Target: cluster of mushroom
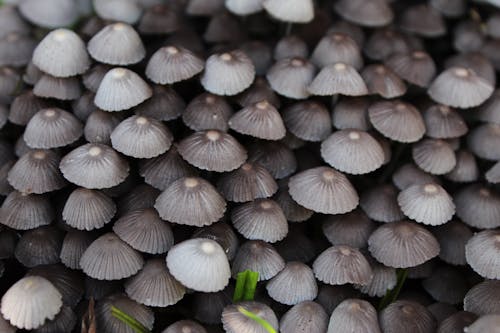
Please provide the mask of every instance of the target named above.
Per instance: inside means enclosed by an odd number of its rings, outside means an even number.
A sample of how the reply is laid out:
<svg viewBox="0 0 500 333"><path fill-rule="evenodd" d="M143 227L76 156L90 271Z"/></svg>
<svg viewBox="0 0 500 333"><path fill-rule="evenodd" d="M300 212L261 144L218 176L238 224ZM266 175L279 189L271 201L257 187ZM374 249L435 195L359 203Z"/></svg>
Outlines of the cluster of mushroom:
<svg viewBox="0 0 500 333"><path fill-rule="evenodd" d="M10 0L0 7L0 276L0 333L24 330L48 333L85 332L86 321L94 319L98 333L135 332L111 313L113 305L133 317L150 331L169 333L190 332L265 333L265 328L238 310L239 305L267 321L276 330L284 333L383 332L433 333L500 332L500 114L500 92L496 89L496 70L500 68L500 2L492 0L470 3L464 0L154 0ZM236 274L249 269L260 274L255 300L232 304ZM401 275L408 277L397 300L382 309L379 300L402 283ZM95 317L89 316L95 299Z"/></svg>

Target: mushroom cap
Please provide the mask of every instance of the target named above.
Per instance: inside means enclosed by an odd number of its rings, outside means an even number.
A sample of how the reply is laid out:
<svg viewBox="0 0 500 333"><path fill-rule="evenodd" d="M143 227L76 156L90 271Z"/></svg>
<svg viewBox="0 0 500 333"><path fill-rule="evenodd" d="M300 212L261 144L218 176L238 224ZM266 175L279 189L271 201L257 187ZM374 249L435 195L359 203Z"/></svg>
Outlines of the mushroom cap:
<svg viewBox="0 0 500 333"><path fill-rule="evenodd" d="M90 60L86 50L85 45L81 38L73 31L66 29L57 29L52 31L42 39L33 52L32 62L42 71L56 77L69 77L84 73L90 66Z"/></svg>
<svg viewBox="0 0 500 333"><path fill-rule="evenodd" d="M218 95L236 95L249 87L254 80L255 74L255 68L250 58L243 52L239 50L218 54L211 55L206 61L205 67L205 71L201 78L201 84L207 91Z"/></svg>
<svg viewBox="0 0 500 333"><path fill-rule="evenodd" d="M311 210L327 214L341 214L346 213L354 209L358 204L359 198L354 188L345 175L329 167L318 167L303 171L290 178L289 185L289 192L292 198L300 205Z"/></svg>
<svg viewBox="0 0 500 333"><path fill-rule="evenodd" d="M166 259L168 268L174 278L190 289L203 292L216 292L225 288L228 284L231 276L231 272L227 257L221 246L213 240L201 238L194 238L179 243L173 246L169 251Z"/></svg>
<svg viewBox="0 0 500 333"><path fill-rule="evenodd" d="M107 25L93 36L88 43L87 47L90 55L96 60L102 63L122 66L134 64L139 62L144 58L146 51L139 35L132 26L120 22Z"/></svg>
<svg viewBox="0 0 500 333"><path fill-rule="evenodd" d="M412 222L406 221L388 223L381 226L373 232L368 241L368 248L372 256L378 261L387 266L398 268L414 267L427 261L438 255L440 250L439 244L432 234L424 228Z"/></svg>
<svg viewBox="0 0 500 333"><path fill-rule="evenodd" d="M94 101L95 105L101 109L107 111L120 111L129 109L140 104L152 96L152 90L146 82L138 75L134 72L125 68L117 67L108 71L102 80L96 93Z"/></svg>
<svg viewBox="0 0 500 333"><path fill-rule="evenodd" d="M71 182L77 185L90 189L109 188L117 185L123 182L128 175L129 170L129 166L126 160L119 156L118 153L108 146L101 144L92 144L88 143L75 149L62 158L60 165L60 169L64 177Z"/></svg>
<svg viewBox="0 0 500 333"><path fill-rule="evenodd" d="M147 65L145 75L152 81L158 84L171 84L189 79L201 72L204 68L204 62L193 53L187 49L181 47L171 46L166 46L157 50L151 57Z"/></svg>
<svg viewBox="0 0 500 333"><path fill-rule="evenodd" d="M365 333L371 332L376 333L380 333L381 331L378 321L376 309L369 303L360 299L346 299L339 304L332 313L329 320L328 331L332 332L337 330L341 332L346 332L350 331L354 332Z"/></svg>
<svg viewBox="0 0 500 333"><path fill-rule="evenodd" d="M318 290L317 284L312 269L305 264L298 262L289 262L286 265L281 272L280 272L269 281L266 286L267 291L270 297L280 303L290 305L295 305L304 301L311 301L316 298Z"/></svg>
<svg viewBox="0 0 500 333"><path fill-rule="evenodd" d="M47 319L50 320L54 319L61 309L62 305L62 297L59 291L47 279L37 276L28 276L19 280L8 289L3 296L1 302L1 310L3 317L9 321L13 325L21 329L35 329L43 325Z"/></svg>
<svg viewBox="0 0 500 333"><path fill-rule="evenodd" d="M175 223L200 227L205 225L209 225L220 220L223 216L226 209L226 203L224 199L210 183L202 178L196 177L182 177L175 181L164 191L157 198L154 206L162 219Z"/></svg>
<svg viewBox="0 0 500 333"><path fill-rule="evenodd" d="M80 266L85 274L95 279L102 280L117 280L129 277L137 273L142 268L144 264L142 256L113 233L106 233L90 244L83 254L80 260Z"/></svg>

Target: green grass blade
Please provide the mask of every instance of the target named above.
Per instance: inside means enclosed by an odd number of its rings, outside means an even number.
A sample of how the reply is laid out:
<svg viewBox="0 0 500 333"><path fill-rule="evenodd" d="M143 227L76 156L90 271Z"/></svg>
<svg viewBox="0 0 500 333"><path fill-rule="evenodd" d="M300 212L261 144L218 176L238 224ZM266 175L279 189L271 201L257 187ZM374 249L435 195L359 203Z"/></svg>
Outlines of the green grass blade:
<svg viewBox="0 0 500 333"><path fill-rule="evenodd" d="M248 270L245 272L247 272L243 297L244 302L245 301L253 301L254 299L256 289L259 277L259 274L260 273Z"/></svg>
<svg viewBox="0 0 500 333"><path fill-rule="evenodd" d="M252 301L254 298L258 280L259 278L259 274L260 273L248 270L238 273L237 276L235 290L233 296L233 302L236 303L242 301Z"/></svg>
<svg viewBox="0 0 500 333"><path fill-rule="evenodd" d="M142 325L139 321L114 306L111 306L111 312L113 316L121 321L131 328L137 333L151 333L147 328Z"/></svg>
<svg viewBox="0 0 500 333"><path fill-rule="evenodd" d="M260 317L252 312L247 310L241 306L238 306L237 308L239 312L258 323L269 333L277 333L270 323Z"/></svg>
<svg viewBox="0 0 500 333"><path fill-rule="evenodd" d="M235 289L233 296L233 302L236 303L242 300L245 292L245 287L248 269L247 271L241 272L237 274L236 284Z"/></svg>

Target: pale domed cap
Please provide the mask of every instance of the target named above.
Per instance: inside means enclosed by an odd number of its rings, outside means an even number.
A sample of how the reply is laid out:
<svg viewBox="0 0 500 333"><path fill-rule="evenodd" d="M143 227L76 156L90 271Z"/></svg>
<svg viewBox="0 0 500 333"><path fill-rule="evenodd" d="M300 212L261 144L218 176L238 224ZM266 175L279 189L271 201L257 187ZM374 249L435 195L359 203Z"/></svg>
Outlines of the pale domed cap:
<svg viewBox="0 0 500 333"><path fill-rule="evenodd" d="M372 256L378 261L387 266L398 268L414 267L427 261L438 255L440 250L439 244L433 235L426 229L412 222L404 221L398 222L388 223L381 226L373 232L368 241L369 249Z"/></svg>
<svg viewBox="0 0 500 333"><path fill-rule="evenodd" d="M138 1L134 0L93 0L93 6L96 13L100 18L107 20L123 22L127 23L132 24L136 23L139 19L142 13L141 7L139 5Z"/></svg>
<svg viewBox="0 0 500 333"><path fill-rule="evenodd" d="M481 315L499 313L500 309L500 303L498 302L498 298L500 294L500 280L486 280L472 287L467 293L464 298L464 310L468 311L480 316Z"/></svg>
<svg viewBox="0 0 500 333"><path fill-rule="evenodd" d="M113 230L120 238L136 250L147 253L156 254L166 253L174 243L174 239L172 231L168 223L160 219L157 212L152 208L147 208L130 211L124 214L114 223Z"/></svg>
<svg viewBox="0 0 500 333"><path fill-rule="evenodd" d="M243 108L231 117L228 122L229 127L235 131L240 133L267 140L279 140L285 137L286 129L280 114L274 106L267 101L264 100Z"/></svg>
<svg viewBox="0 0 500 333"><path fill-rule="evenodd" d="M363 131L351 129L348 129L335 132L321 143L321 156L325 161L337 170L351 174L363 174L371 172L381 167L384 162L384 152L379 142L368 133Z"/></svg>
<svg viewBox="0 0 500 333"><path fill-rule="evenodd" d="M31 118L26 127L23 137L27 145L31 148L54 148L68 145L76 141L83 133L83 126L73 114L64 110L57 108L50 108L46 109L43 109L38 112Z"/></svg>
<svg viewBox="0 0 500 333"><path fill-rule="evenodd" d="M283 333L303 332L316 333L322 333L326 332L328 323L328 315L320 304L310 301L304 301L293 306L281 317L280 324L280 331Z"/></svg>
<svg viewBox="0 0 500 333"><path fill-rule="evenodd" d="M394 15L391 8L386 0L372 0L368 1L362 0L338 0L334 6L334 11L342 17L347 20L362 26L371 27L376 27L388 25L393 19Z"/></svg>
<svg viewBox="0 0 500 333"><path fill-rule="evenodd" d="M21 279L11 286L2 297L1 304L1 310L3 317L9 321L13 325L21 329L26 329L31 330L41 326L48 320L54 319L61 309L62 305L62 297L59 291L47 279L37 276L28 276Z"/></svg>
<svg viewBox="0 0 500 333"><path fill-rule="evenodd" d="M154 207L159 213L159 215L162 219L179 224L195 226L199 227L212 224L222 218L226 209L226 203L224 199L210 183L202 178L196 177L182 177L173 182L156 200Z"/></svg>
<svg viewBox="0 0 500 333"><path fill-rule="evenodd" d="M329 248L322 252L316 259L313 264L314 274L318 280L328 284L339 285L347 283L350 283L362 285L367 285L372 277L373 273L367 260L359 250L346 245L337 245Z"/></svg>
<svg viewBox="0 0 500 333"><path fill-rule="evenodd" d="M380 325L383 332L390 333L409 331L417 333L431 333L436 331L437 325L436 321L429 310L419 303L412 301L398 300L388 305L379 315Z"/></svg>
<svg viewBox="0 0 500 333"><path fill-rule="evenodd" d="M76 22L79 15L77 5L73 0L49 0L45 1L35 0L27 0L21 1L18 7L21 13L27 20L36 25L46 28L54 28L68 26Z"/></svg>
<svg viewBox="0 0 500 333"><path fill-rule="evenodd" d="M255 68L250 58L243 52L239 50L212 55L206 60L205 71L201 79L201 83L206 91L219 95L235 95L241 92L250 86L254 80L255 74Z"/></svg>
<svg viewBox="0 0 500 333"><path fill-rule="evenodd" d="M152 81L158 84L172 84L177 82L186 80L196 75L202 71L204 67L204 62L192 52L185 48L173 46L166 46L157 50L151 57L146 68L146 76Z"/></svg>
<svg viewBox="0 0 500 333"><path fill-rule="evenodd" d="M253 313L265 320L277 331L279 323L275 314L269 306L262 303L251 301L247 301L236 304L232 304L225 307L222 313L222 325L226 333L263 333L267 332L261 325L261 324L250 318L239 311L240 305L244 309Z"/></svg>
<svg viewBox="0 0 500 333"><path fill-rule="evenodd" d="M184 297L185 289L169 272L163 259L149 259L140 272L125 282L125 291L130 298L144 305L158 307L165 307L176 303Z"/></svg>
<svg viewBox="0 0 500 333"><path fill-rule="evenodd" d="M81 230L91 230L101 228L113 218L116 212L116 206L111 198L102 192L83 188L77 188L71 193L67 199L62 212L62 217L65 222L72 227Z"/></svg>
<svg viewBox="0 0 500 333"><path fill-rule="evenodd" d="M430 55L423 51L406 52L397 52L393 54L385 60L385 64L404 80L412 84L422 87L428 87L436 73L436 66Z"/></svg>
<svg viewBox="0 0 500 333"><path fill-rule="evenodd" d="M479 184L472 184L461 189L455 194L454 199L456 206L456 214L463 222L472 227L483 229L492 229L500 226L500 196L493 190Z"/></svg>
<svg viewBox="0 0 500 333"><path fill-rule="evenodd" d="M289 192L293 199L299 204L311 210L327 214L340 214L348 212L354 209L358 204L359 198L354 188L345 175L329 167L317 167L299 173L290 178L289 187Z"/></svg>
<svg viewBox="0 0 500 333"><path fill-rule="evenodd" d="M268 199L257 199L251 202L243 204L234 208L231 213L231 219L235 228L247 239L254 240L262 240L271 243L281 240L288 234L288 224L285 216L280 206L275 201Z"/></svg>
<svg viewBox="0 0 500 333"><path fill-rule="evenodd" d="M337 94L349 96L360 96L368 94L368 90L364 81L360 74L351 66L345 63L337 62L337 63L326 66L319 72L308 87L308 91L313 95L328 96Z"/></svg>
<svg viewBox="0 0 500 333"><path fill-rule="evenodd" d="M271 298L280 303L290 305L294 305L304 301L311 301L316 298L318 290L317 284L312 269L308 266L300 262L288 262L283 270L274 277L267 283L266 288L268 293Z"/></svg>
<svg viewBox="0 0 500 333"><path fill-rule="evenodd" d="M19 158L9 171L7 178L10 185L20 192L40 194L57 190L64 187L66 183L60 172L58 167L60 159L58 154L50 150L44 150L38 149L29 151Z"/></svg>
<svg viewBox="0 0 500 333"><path fill-rule="evenodd" d="M417 108L408 103L397 100L393 101L382 101L373 103L368 109L368 113L370 121L377 131L383 135L395 141L407 143L412 142L416 142L422 138L426 130L423 118Z"/></svg>
<svg viewBox="0 0 500 333"><path fill-rule="evenodd" d="M290 0L286 1L280 0L263 0L262 4L267 13L273 17L281 21L296 23L306 23L311 21L314 17L314 4L312 0Z"/></svg>
<svg viewBox="0 0 500 333"><path fill-rule="evenodd" d="M331 128L332 121L328 109L323 105L319 103L311 101L305 101L293 104L282 111L283 120L288 131L300 139L314 142L324 140L331 133L332 127Z"/></svg>
<svg viewBox="0 0 500 333"><path fill-rule="evenodd" d="M492 279L500 279L500 232L496 230L485 230L475 234L472 238L470 238L465 247L465 254L467 262L473 269L476 272L485 278Z"/></svg>
<svg viewBox="0 0 500 333"><path fill-rule="evenodd" d="M118 65L130 65L140 62L145 56L146 51L139 35L134 29L133 27L125 23L116 23L106 26L92 37L88 43L87 47L90 54L94 59L105 64Z"/></svg>
<svg viewBox="0 0 500 333"><path fill-rule="evenodd" d="M328 326L328 332L346 332L369 333L379 333L381 332L377 316L377 312L373 306L366 301L359 299L346 299L337 306L331 315Z"/></svg>
<svg viewBox="0 0 500 333"><path fill-rule="evenodd" d="M255 271L259 273L259 281L263 281L271 279L285 267L285 263L283 259L273 246L266 242L258 240L252 240L244 243L240 246L232 263L232 275L235 279L238 273L247 270Z"/></svg>
<svg viewBox="0 0 500 333"><path fill-rule="evenodd" d="M433 183L429 183L425 184L421 184L413 185L401 191L397 199L403 213L408 217L420 223L434 226L443 224L449 221L455 213L455 205L450 195L440 185Z"/></svg>
<svg viewBox="0 0 500 333"><path fill-rule="evenodd" d="M200 169L205 170L219 172L226 172L231 171L241 166L247 158L247 153L244 147L231 135L217 130L210 130L206 131L196 132L179 142L178 146L178 150L181 156L189 163Z"/></svg>
<svg viewBox="0 0 500 333"><path fill-rule="evenodd" d="M100 144L86 144L75 149L63 157L59 166L65 178L71 182L77 185L88 188L109 188L117 185L123 182L128 175L129 168L128 164L118 153L108 146Z"/></svg>
<svg viewBox="0 0 500 333"><path fill-rule="evenodd" d="M279 60L268 70L266 76L272 89L279 94L289 98L298 99L304 99L309 96L309 92L307 91L307 87L313 79L315 74L315 67L311 63L304 59L300 58L284 58L286 59Z"/></svg>
<svg viewBox="0 0 500 333"><path fill-rule="evenodd" d="M48 225L55 218L54 210L49 200L48 196L42 195L24 193L16 191L11 191L3 202L0 208L0 223L16 230L27 230L36 228L43 225Z"/></svg>
<svg viewBox="0 0 500 333"><path fill-rule="evenodd" d="M161 121L143 116L131 116L120 123L113 131L110 136L111 141L113 148L125 155L137 158L150 158L155 157L164 153L170 148L174 137L170 131Z"/></svg>
<svg viewBox="0 0 500 333"><path fill-rule="evenodd" d="M430 85L428 91L429 96L436 102L454 107L463 108L469 108L477 106L481 104L489 98L492 94L494 89L492 85L483 78L479 76L472 70L462 67L452 67L442 72Z"/></svg>
<svg viewBox="0 0 500 333"><path fill-rule="evenodd" d="M231 274L230 268L226 254L220 245L216 242L212 240L201 238L195 238L181 242L172 247L168 253L166 259L168 268L171 274L180 282L185 286L196 291L207 292L214 292L222 290L228 285Z"/></svg>
<svg viewBox="0 0 500 333"><path fill-rule="evenodd" d="M223 174L217 183L217 187L228 201L239 202L247 202L259 198L267 198L273 195L278 189L278 185L270 173L263 167L257 163L244 163L241 167L229 173Z"/></svg>
<svg viewBox="0 0 500 333"><path fill-rule="evenodd" d="M42 71L56 77L69 77L84 73L90 66L90 60L86 51L85 44L75 32L67 29L58 29L51 32L38 44L33 53L32 63Z"/></svg>
<svg viewBox="0 0 500 333"><path fill-rule="evenodd" d="M84 273L95 279L102 280L117 280L129 277L137 273L142 267L144 263L141 255L124 242L114 233L107 233L98 238L86 249L81 258L80 265Z"/></svg>
<svg viewBox="0 0 500 333"><path fill-rule="evenodd" d="M326 67L325 66L337 63L343 63L353 66L356 70L360 70L363 66L363 60L360 48L356 41L346 34L338 32L328 32L317 44L311 56L311 62L320 68Z"/></svg>
<svg viewBox="0 0 500 333"><path fill-rule="evenodd" d="M98 88L94 101L95 105L101 109L107 111L120 111L128 109L138 105L152 96L152 90L142 78L131 70L124 68L114 68L107 72Z"/></svg>

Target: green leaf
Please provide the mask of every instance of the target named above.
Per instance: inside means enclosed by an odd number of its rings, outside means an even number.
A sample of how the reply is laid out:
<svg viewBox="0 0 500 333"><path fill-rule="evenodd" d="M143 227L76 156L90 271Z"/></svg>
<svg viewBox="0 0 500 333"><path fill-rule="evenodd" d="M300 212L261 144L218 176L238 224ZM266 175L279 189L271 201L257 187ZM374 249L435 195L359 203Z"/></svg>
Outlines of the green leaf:
<svg viewBox="0 0 500 333"><path fill-rule="evenodd" d="M233 295L233 302L235 303L241 301L252 301L254 298L256 288L260 273L248 270L246 270L237 274L236 284L235 291Z"/></svg>
<svg viewBox="0 0 500 333"><path fill-rule="evenodd" d="M381 300L379 304L379 310L382 310L397 299L402 288L407 277L408 273L407 269L397 269L397 282L396 286L392 289L387 291L387 292Z"/></svg>
<svg viewBox="0 0 500 333"><path fill-rule="evenodd" d="M268 333L277 333L270 323L265 320L252 312L247 310L241 306L237 306L238 311L244 315L260 324Z"/></svg>
<svg viewBox="0 0 500 333"><path fill-rule="evenodd" d="M147 328L142 325L139 321L132 317L127 314L121 310L114 306L111 306L111 312L113 316L121 321L131 328L137 333L151 333Z"/></svg>

